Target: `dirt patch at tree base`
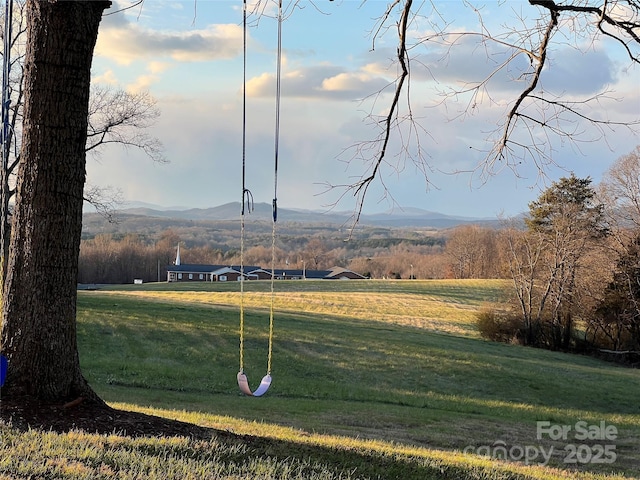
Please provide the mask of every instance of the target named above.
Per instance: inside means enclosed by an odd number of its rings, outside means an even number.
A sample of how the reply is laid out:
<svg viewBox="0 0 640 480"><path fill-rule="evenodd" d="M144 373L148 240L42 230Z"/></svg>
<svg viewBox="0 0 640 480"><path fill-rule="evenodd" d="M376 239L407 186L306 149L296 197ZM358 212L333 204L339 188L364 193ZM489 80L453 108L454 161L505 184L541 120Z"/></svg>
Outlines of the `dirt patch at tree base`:
<svg viewBox="0 0 640 480"><path fill-rule="evenodd" d="M6 424L20 430L35 429L63 433L73 430L81 430L88 433L107 434L115 434L132 437L151 436L180 436L208 440L215 436L225 435L232 436L230 433L175 420L140 413L114 409L106 405L79 400L62 405L51 405L36 403L22 399L6 398L0 398L0 419Z"/></svg>

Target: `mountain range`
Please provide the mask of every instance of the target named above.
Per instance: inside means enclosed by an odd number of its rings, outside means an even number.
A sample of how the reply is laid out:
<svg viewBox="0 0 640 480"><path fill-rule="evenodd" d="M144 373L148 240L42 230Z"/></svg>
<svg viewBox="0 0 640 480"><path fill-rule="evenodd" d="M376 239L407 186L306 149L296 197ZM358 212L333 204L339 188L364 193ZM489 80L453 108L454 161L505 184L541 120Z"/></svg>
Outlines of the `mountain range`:
<svg viewBox="0 0 640 480"><path fill-rule="evenodd" d="M412 207L374 214L362 214L359 221L360 225L381 226L392 228L414 227L442 229L464 224L481 224L487 226L495 226L499 223L499 218L480 218L452 216ZM241 206L239 202L233 202L209 208L198 208L164 207L138 202L129 202L125 208L119 209L119 214L126 215L197 221L226 221L239 219L241 212ZM277 213L277 222L293 222L346 225L353 223L355 213L351 212L309 210L279 207ZM271 221L273 211L271 205L266 203L256 203L251 211L245 206L245 215L255 220Z"/></svg>

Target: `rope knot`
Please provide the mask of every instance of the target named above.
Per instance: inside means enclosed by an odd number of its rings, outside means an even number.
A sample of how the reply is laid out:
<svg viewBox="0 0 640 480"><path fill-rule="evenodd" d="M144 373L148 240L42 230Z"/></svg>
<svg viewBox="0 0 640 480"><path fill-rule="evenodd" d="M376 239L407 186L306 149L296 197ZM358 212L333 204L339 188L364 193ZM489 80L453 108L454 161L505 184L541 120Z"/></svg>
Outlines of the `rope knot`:
<svg viewBox="0 0 640 480"><path fill-rule="evenodd" d="M242 209L241 214L244 215L245 213L245 205L249 213L251 213L254 209L254 201L253 196L250 190L246 188L243 189L242 202Z"/></svg>

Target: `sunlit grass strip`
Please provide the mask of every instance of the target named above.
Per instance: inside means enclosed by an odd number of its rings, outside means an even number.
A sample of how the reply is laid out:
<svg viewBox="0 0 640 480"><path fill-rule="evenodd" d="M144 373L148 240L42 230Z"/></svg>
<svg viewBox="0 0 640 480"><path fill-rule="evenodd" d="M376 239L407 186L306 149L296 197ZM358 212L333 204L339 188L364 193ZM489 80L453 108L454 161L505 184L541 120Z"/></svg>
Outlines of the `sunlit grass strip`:
<svg viewBox="0 0 640 480"><path fill-rule="evenodd" d="M544 480L571 479L582 480L627 479L632 477L559 470L551 467L499 461L488 457L458 452L412 447L376 440L362 440L348 437L310 434L294 429L263 423L241 421L236 418L145 408L130 404L114 404L115 407L195 423L240 437L213 434L210 440L196 440L183 437L155 437L131 438L118 434L100 435L74 431L63 434L33 430L20 432L0 424L0 478L135 479L231 479L277 478L288 479L318 479L385 478L385 467L405 474L401 478L419 480L414 473L422 469L426 472L442 472L442 477L436 473L423 478L490 479L537 479ZM339 461L355 457L377 465L379 475L369 476Z"/></svg>
<svg viewBox="0 0 640 480"><path fill-rule="evenodd" d="M242 462L245 448L228 446L216 441L198 442L179 437L130 438L118 435L98 435L74 431L64 434L32 430L22 433L3 428L2 433L3 442L0 446L0 473L10 473L13 478L117 479L168 479L247 478L259 472Z"/></svg>
<svg viewBox="0 0 640 480"><path fill-rule="evenodd" d="M112 404L114 408L139 412L191 423L240 435L247 435L321 447L327 447L337 450L352 450L367 455L377 454L394 458L404 457L413 461L428 460L446 466L453 466L471 471L478 469L486 472L488 478L512 478L507 475L513 474L527 478L544 480L567 479L585 480L590 479L629 479L624 476L574 472L538 465L525 465L513 462L506 462L478 455L418 447L413 447L377 440L364 440L351 437L312 434L296 429L277 425L244 420L232 417L182 411L147 408L130 404Z"/></svg>
<svg viewBox="0 0 640 480"><path fill-rule="evenodd" d="M391 293L357 292L350 293L311 292L282 292L275 295L275 307L278 312L289 313L309 313L319 315L330 315L336 317L346 317L415 327L445 333L478 337L474 315L480 307L449 299L430 295ZM170 292L138 291L122 292L109 292L113 295L124 295L176 304L175 303L240 307L240 294L236 292ZM261 292L244 292L244 304L246 308L257 309L269 308L270 294Z"/></svg>

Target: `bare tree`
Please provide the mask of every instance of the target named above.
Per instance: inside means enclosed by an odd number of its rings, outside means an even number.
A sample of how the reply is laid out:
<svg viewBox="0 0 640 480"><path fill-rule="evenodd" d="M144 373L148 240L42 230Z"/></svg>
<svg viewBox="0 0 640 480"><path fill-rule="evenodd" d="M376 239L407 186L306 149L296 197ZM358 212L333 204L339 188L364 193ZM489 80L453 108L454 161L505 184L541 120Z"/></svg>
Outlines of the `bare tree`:
<svg viewBox="0 0 640 480"><path fill-rule="evenodd" d="M495 242L495 230L481 227L477 225L463 225L453 229L447 240L445 252L452 261L452 272L456 278L489 278L498 276L498 258Z"/></svg>
<svg viewBox="0 0 640 480"><path fill-rule="evenodd" d="M120 89L115 90L97 84L92 89L89 106L89 116L86 151L100 156L100 147L110 144L116 144L126 147L133 147L141 150L152 160L159 163L166 163L163 153L163 146L158 138L151 136L148 132L148 128L152 126L160 115L156 100L146 91L133 93Z"/></svg>
<svg viewBox="0 0 640 480"><path fill-rule="evenodd" d="M318 269L321 265L326 263L325 260L328 250L326 243L323 239L314 237L309 240L304 248L303 259L310 267Z"/></svg>
<svg viewBox="0 0 640 480"><path fill-rule="evenodd" d="M160 115L156 100L147 92L128 92L122 89L113 89L100 85L92 86L89 109L87 140L86 151L93 155L99 157L103 148L108 145L114 144L127 148L133 148L141 150L153 161L159 163L167 163L164 153L164 148L161 141L148 133L149 127L153 126ZM122 203L121 191L109 186L102 188L87 182L84 194L84 200L93 206L95 210L110 221L116 221L116 210Z"/></svg>
<svg viewBox="0 0 640 480"><path fill-rule="evenodd" d="M100 187L96 185L86 184L83 195L85 201L92 205L98 213L110 222L116 222L116 212L118 207L123 203L121 191L112 187Z"/></svg>
<svg viewBox="0 0 640 480"><path fill-rule="evenodd" d="M2 165L0 169L0 227L0 285L3 285L6 269L5 267L9 249L10 227L9 216L9 204L13 193L11 189L10 178L11 174L17 166L19 157L17 144L14 140L20 137L20 131L22 114L23 84L21 80L22 63L24 56L24 49L19 40L25 34L25 24L23 15L17 16L18 21L14 21L13 4L7 2L3 14L3 29L2 36L4 48L2 52L3 60L2 97L2 132L1 136L2 144Z"/></svg>
<svg viewBox="0 0 640 480"><path fill-rule="evenodd" d="M640 229L640 146L637 146L632 152L619 158L605 173L599 187L599 191L603 201L607 203L612 224L624 229Z"/></svg>
<svg viewBox="0 0 640 480"><path fill-rule="evenodd" d="M539 284L540 272L543 265L542 258L544 250L544 238L539 234L534 234L520 228L511 221L511 225L504 229L502 233L508 248L508 261L509 269L513 282L516 301L522 317L524 329L524 342L529 345L533 345L536 341L551 288L548 280L542 289Z"/></svg>
<svg viewBox="0 0 640 480"><path fill-rule="evenodd" d="M638 256L640 241L640 145L631 152L619 158L605 173L599 187L600 198L607 206L606 210L611 227L613 240L607 253L610 258L615 259L615 263L610 270L612 277L606 288L602 291L599 305L595 308L588 324L588 332L593 334L593 342L612 350L627 349L638 349L640 345L640 280L638 264Z"/></svg>

